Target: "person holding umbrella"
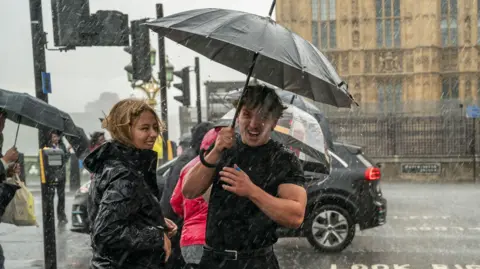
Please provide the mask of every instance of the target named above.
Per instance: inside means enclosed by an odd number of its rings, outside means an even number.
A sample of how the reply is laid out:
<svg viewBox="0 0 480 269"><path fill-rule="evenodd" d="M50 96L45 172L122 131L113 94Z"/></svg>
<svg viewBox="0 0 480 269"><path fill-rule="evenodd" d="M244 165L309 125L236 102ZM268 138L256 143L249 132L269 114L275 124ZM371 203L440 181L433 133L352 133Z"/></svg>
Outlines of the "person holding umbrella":
<svg viewBox="0 0 480 269"><path fill-rule="evenodd" d="M206 242L199 268L205 269L220 268L260 268L265 269L280 268L272 246L277 240L276 230L279 225L296 229L303 223L307 198L302 165L297 157L280 143L275 142L271 139L272 131L285 108L275 91L267 87L259 86L248 86L240 99L238 123L240 135L235 134L233 127L227 127L220 130L213 149L205 155L200 155L201 162L195 165L184 178L182 193L188 199L199 197L212 185L210 197L206 233Z"/></svg>
<svg viewBox="0 0 480 269"><path fill-rule="evenodd" d="M8 170L12 170L12 171L16 169L18 170L20 168L18 164L13 165L15 166L10 165L12 164L18 160L19 155L18 150L14 147L10 148L5 154L4 156L2 153L4 136L3 138L3 131L5 127L7 116L6 112L2 109L0 109L0 158L1 162L0 167L0 182L4 181Z"/></svg>
<svg viewBox="0 0 480 269"><path fill-rule="evenodd" d="M3 142L3 132L7 116L5 111L2 109L0 109L0 161L1 159L0 168L0 218L4 213L7 206L13 198L15 193L18 188L13 185L4 183L7 177L14 173L20 173L20 165L17 164L11 165L17 161L19 154L15 147L10 148L4 155L2 154ZM2 247L0 244L0 269L4 269L4 262L5 260Z"/></svg>

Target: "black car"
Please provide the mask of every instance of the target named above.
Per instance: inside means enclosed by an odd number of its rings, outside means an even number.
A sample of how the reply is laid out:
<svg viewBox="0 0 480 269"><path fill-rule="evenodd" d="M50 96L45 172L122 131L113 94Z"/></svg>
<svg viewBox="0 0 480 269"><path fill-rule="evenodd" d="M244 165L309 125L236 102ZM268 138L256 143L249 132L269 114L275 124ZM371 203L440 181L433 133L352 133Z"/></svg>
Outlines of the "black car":
<svg viewBox="0 0 480 269"><path fill-rule="evenodd" d="M308 179L307 192L308 196L305 220L301 227L295 230L284 228L280 228L278 232L281 237L306 237L311 245L323 252L340 252L351 243L355 235L357 223L361 230L377 227L386 223L387 201L383 196L380 185L381 173L379 168L363 154L361 147L350 144L333 142L333 150L329 150L329 155L331 159L331 170L329 175L317 174L305 171L305 175Z"/></svg>
<svg viewBox="0 0 480 269"><path fill-rule="evenodd" d="M361 147L349 144L334 142L333 150L329 151L332 167L329 175L304 171L308 181L307 189L308 200L305 220L301 227L295 230L284 228L278 230L279 237L306 237L312 246L323 252L339 252L348 246L354 238L357 224L361 230L372 228L385 224L387 211L386 201L381 192L380 184L381 172L363 153ZM72 231L81 232L87 232L86 202L90 183L86 183L78 190L75 196L72 211ZM168 175L170 167L174 164L176 158L158 168L157 175L159 188L163 188L164 181Z"/></svg>

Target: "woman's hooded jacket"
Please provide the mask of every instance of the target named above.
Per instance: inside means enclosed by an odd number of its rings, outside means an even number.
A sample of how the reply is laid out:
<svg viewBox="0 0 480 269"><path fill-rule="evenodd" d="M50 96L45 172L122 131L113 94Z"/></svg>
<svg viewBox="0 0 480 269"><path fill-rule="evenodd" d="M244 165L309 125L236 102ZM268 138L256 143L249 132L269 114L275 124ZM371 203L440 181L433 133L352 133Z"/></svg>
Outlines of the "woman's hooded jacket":
<svg viewBox="0 0 480 269"><path fill-rule="evenodd" d="M151 150L141 150L113 141L103 144L88 155L84 161L85 168L94 174L88 200L88 217L91 229L91 239L93 251L93 256L91 264L91 269L110 268L149 268L153 269L162 268L165 260L163 227L167 227L159 203L155 172L157 157L155 152Z"/></svg>

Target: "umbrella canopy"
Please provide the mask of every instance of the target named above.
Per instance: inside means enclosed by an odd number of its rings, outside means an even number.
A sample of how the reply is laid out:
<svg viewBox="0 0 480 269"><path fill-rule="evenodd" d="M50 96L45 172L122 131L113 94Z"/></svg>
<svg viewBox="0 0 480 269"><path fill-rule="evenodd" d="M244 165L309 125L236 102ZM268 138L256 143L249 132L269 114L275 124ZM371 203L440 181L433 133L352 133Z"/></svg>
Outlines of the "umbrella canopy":
<svg viewBox="0 0 480 269"><path fill-rule="evenodd" d="M76 136L73 122L68 114L45 102L26 93L21 93L0 89L0 109L6 111L8 119L16 123L25 125L36 128L57 130L65 134Z"/></svg>
<svg viewBox="0 0 480 269"><path fill-rule="evenodd" d="M315 118L307 113L292 105L287 105L287 107L274 130L272 137L275 140L294 150L299 158L304 161L314 163L321 166L325 171L329 171L330 161L327 153L327 147L321 127ZM232 109L220 119L216 126L228 126L235 114L236 109Z"/></svg>
<svg viewBox="0 0 480 269"><path fill-rule="evenodd" d="M152 30L217 62L248 75L247 83L250 75L276 86L310 98L316 101L339 107L350 107L353 102L353 97L348 93L346 84L342 81L333 67L324 55L309 42L269 18L239 11L211 8L192 10L175 14L146 23Z"/></svg>
<svg viewBox="0 0 480 269"><path fill-rule="evenodd" d="M276 93L284 103L289 104L301 109L306 112L312 115L318 113L323 114L319 108L315 105L313 100L307 98L299 95L292 92L283 90L275 89ZM241 97L242 93L242 89L233 90L228 92L225 96L225 100L232 102L237 100Z"/></svg>
<svg viewBox="0 0 480 269"><path fill-rule="evenodd" d="M77 158L81 159L88 153L89 145L89 139L86 134L82 127L75 126L75 130L76 134L77 135L73 136L66 134L65 137L72 147L74 151Z"/></svg>
<svg viewBox="0 0 480 269"><path fill-rule="evenodd" d="M320 125L328 148L333 149L333 138L330 129L328 121L326 117L321 111L313 102L313 100L300 96L289 91L275 90L277 94L285 104L289 104L294 106L306 112L314 117ZM240 98L242 93L240 88L239 90L230 91L226 94L225 98L232 103Z"/></svg>

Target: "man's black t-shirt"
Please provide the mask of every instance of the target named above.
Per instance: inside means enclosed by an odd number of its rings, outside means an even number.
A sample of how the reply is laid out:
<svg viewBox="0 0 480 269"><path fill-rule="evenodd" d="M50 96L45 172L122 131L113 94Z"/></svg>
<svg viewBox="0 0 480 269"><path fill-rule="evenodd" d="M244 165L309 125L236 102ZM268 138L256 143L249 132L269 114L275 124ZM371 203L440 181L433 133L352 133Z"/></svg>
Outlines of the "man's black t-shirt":
<svg viewBox="0 0 480 269"><path fill-rule="evenodd" d="M219 180L219 173L225 166L232 167L235 163L249 176L252 182L271 195L276 196L279 184L296 184L304 187L305 181L301 164L298 158L281 144L271 140L265 145L258 147L250 147L242 143L241 138L237 135L235 145L224 152L214 174L213 183L209 204L206 233L206 244L215 249L226 250L251 250L271 246L278 240L276 232L278 225L265 214L251 201L247 198L238 196L222 188L223 182Z"/></svg>

